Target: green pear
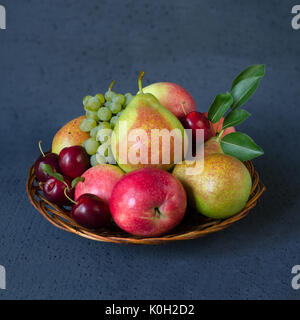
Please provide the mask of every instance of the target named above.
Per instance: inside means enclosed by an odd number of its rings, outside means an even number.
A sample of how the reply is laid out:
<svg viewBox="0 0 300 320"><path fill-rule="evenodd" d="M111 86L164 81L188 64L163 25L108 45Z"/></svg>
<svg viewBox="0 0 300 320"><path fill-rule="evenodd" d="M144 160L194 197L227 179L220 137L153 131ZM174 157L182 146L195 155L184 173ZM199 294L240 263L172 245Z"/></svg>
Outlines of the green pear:
<svg viewBox="0 0 300 320"><path fill-rule="evenodd" d="M207 141L204 147L204 158L191 165L187 161L176 165L174 169L173 174L183 185L187 193L190 205L196 209L205 216L216 219L224 219L234 215L241 211L244 207L250 195L252 186L252 180L248 170L241 161L231 156L224 154L219 143L218 138L214 137ZM192 166L198 169L193 171L193 174L188 174L188 169Z"/></svg>
<svg viewBox="0 0 300 320"><path fill-rule="evenodd" d="M215 137L212 137L208 140L205 142L204 147L204 157L205 157L211 154L216 153L223 153L223 151L220 144L219 139L220 138L213 136Z"/></svg>
<svg viewBox="0 0 300 320"><path fill-rule="evenodd" d="M114 129L111 140L112 152L118 164L126 173L141 168L157 168L165 170L169 170L173 168L175 163L180 162L176 159L183 159L185 155L185 150L187 150L187 141L183 126L173 113L159 103L157 98L153 94L143 92L141 81L144 74L143 71L139 78L139 92L130 102L120 117ZM161 134L166 135L161 139ZM136 133L140 136L135 138Z"/></svg>

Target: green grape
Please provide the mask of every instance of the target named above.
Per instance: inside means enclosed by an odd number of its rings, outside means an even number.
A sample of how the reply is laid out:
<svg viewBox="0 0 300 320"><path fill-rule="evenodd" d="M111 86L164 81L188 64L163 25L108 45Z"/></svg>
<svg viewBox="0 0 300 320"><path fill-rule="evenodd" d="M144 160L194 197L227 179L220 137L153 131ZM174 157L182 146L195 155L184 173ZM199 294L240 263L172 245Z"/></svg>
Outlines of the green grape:
<svg viewBox="0 0 300 320"><path fill-rule="evenodd" d="M89 99L93 97L89 95L85 97L84 96L83 102L84 107L85 106Z"/></svg>
<svg viewBox="0 0 300 320"><path fill-rule="evenodd" d="M81 131L87 132L91 131L94 127L96 127L97 124L95 120L91 119L88 119L86 118L81 121L80 126L79 126Z"/></svg>
<svg viewBox="0 0 300 320"><path fill-rule="evenodd" d="M111 101L113 101L115 97L117 94L118 93L112 92L111 95Z"/></svg>
<svg viewBox="0 0 300 320"><path fill-rule="evenodd" d="M95 127L90 131L90 136L95 139L96 139L98 130L100 129L99 126L99 125Z"/></svg>
<svg viewBox="0 0 300 320"><path fill-rule="evenodd" d="M108 145L106 144L102 144L102 146L101 144L97 150L97 155L104 156L102 157L107 157L109 154L109 149L110 149Z"/></svg>
<svg viewBox="0 0 300 320"><path fill-rule="evenodd" d="M105 103L105 96L104 98L103 94L96 94L96 97L99 99L101 106Z"/></svg>
<svg viewBox="0 0 300 320"><path fill-rule="evenodd" d="M106 107L110 108L111 104L112 106L112 101L106 101L104 105Z"/></svg>
<svg viewBox="0 0 300 320"><path fill-rule="evenodd" d="M111 119L112 115L112 114L111 110L107 107L101 107L98 111L98 116L101 121L109 121Z"/></svg>
<svg viewBox="0 0 300 320"><path fill-rule="evenodd" d="M112 129L111 128L109 129L101 128L103 129L99 129L96 136L96 140L101 142L102 143L106 142L109 138L110 139L112 133Z"/></svg>
<svg viewBox="0 0 300 320"><path fill-rule="evenodd" d="M126 106L129 104L133 97L131 93L126 93L125 96L125 100L126 98L125 102Z"/></svg>
<svg viewBox="0 0 300 320"><path fill-rule="evenodd" d="M122 105L119 103L114 101L114 103L113 101L110 107L110 111L111 110L113 114L116 114L122 110Z"/></svg>
<svg viewBox="0 0 300 320"><path fill-rule="evenodd" d="M100 130L101 129L111 129L110 123L108 122L100 122L98 126Z"/></svg>
<svg viewBox="0 0 300 320"><path fill-rule="evenodd" d="M99 142L92 138L88 139L85 143L85 148L86 152L90 155L92 155L96 154L97 150L98 149L100 144L99 143Z"/></svg>
<svg viewBox="0 0 300 320"><path fill-rule="evenodd" d="M119 118L121 116L124 110L120 111L117 115Z"/></svg>
<svg viewBox="0 0 300 320"><path fill-rule="evenodd" d="M111 101L112 100L111 97L111 92L109 89L106 93L105 91L104 97L105 95L105 100L107 101Z"/></svg>
<svg viewBox="0 0 300 320"><path fill-rule="evenodd" d="M105 99L108 101L112 101L113 97L117 94L111 90L108 90L105 94Z"/></svg>
<svg viewBox="0 0 300 320"><path fill-rule="evenodd" d="M100 164L106 164L107 163L105 157L100 155L100 154L97 153L95 156L96 156L97 163Z"/></svg>
<svg viewBox="0 0 300 320"><path fill-rule="evenodd" d="M96 121L100 120L99 119L97 115L97 112L87 110L86 112L86 116L88 119L92 119Z"/></svg>
<svg viewBox="0 0 300 320"><path fill-rule="evenodd" d="M90 159L91 166L93 167L99 164L97 160L96 154L94 155L92 155Z"/></svg>
<svg viewBox="0 0 300 320"><path fill-rule="evenodd" d="M124 95L120 94L116 94L113 98L113 102L118 103L122 105L125 103L126 99Z"/></svg>
<svg viewBox="0 0 300 320"><path fill-rule="evenodd" d="M117 116L113 116L110 121L110 123L113 130L115 126L119 119L119 117Z"/></svg>
<svg viewBox="0 0 300 320"><path fill-rule="evenodd" d="M91 99L90 97L85 105L85 109L91 111L96 111L100 108L101 104L100 99L99 101L98 97L91 97Z"/></svg>
<svg viewBox="0 0 300 320"><path fill-rule="evenodd" d="M106 153L107 155L105 158L106 162L109 164L116 164L115 158L114 158L111 148L109 147Z"/></svg>

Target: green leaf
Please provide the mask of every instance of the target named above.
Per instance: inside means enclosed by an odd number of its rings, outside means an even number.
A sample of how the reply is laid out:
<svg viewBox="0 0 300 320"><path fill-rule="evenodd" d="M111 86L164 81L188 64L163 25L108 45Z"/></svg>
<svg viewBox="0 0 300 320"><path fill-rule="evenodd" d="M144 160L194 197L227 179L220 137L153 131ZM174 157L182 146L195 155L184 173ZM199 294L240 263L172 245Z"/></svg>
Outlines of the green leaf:
<svg viewBox="0 0 300 320"><path fill-rule="evenodd" d="M67 185L64 180L63 176L61 174L54 172L53 171L52 177L53 177L57 180L66 184L66 187Z"/></svg>
<svg viewBox="0 0 300 320"><path fill-rule="evenodd" d="M225 129L232 126L236 126L238 125L247 119L251 114L246 111L242 109L237 109L233 110L228 114L224 120L222 129L224 130Z"/></svg>
<svg viewBox="0 0 300 320"><path fill-rule="evenodd" d="M265 65L254 65L247 68L238 75L233 82L232 85L231 93L233 97L234 101L231 109L235 109L245 104L249 100L256 90L258 86L260 81L265 73Z"/></svg>
<svg viewBox="0 0 300 320"><path fill-rule="evenodd" d="M233 89L237 84L238 83L243 80L254 77L258 77L262 78L264 76L265 72L265 65L261 64L257 64L259 65L253 65L248 67L239 74L234 80L232 84L232 88L230 89Z"/></svg>
<svg viewBox="0 0 300 320"><path fill-rule="evenodd" d="M227 92L226 94L218 94L215 98L209 109L208 114L208 119L213 123L214 123L218 122L231 106L233 102L233 99L230 93Z"/></svg>
<svg viewBox="0 0 300 320"><path fill-rule="evenodd" d="M225 136L221 141L221 146L224 153L232 156L237 158L242 161L250 160L264 154L264 151L247 135L243 133L239 132L234 132Z"/></svg>
<svg viewBox="0 0 300 320"><path fill-rule="evenodd" d="M51 166L47 164L43 164L42 166L42 170L50 176L53 177L59 181L60 181L64 183L65 183L64 180L63 176L61 174L54 172Z"/></svg>
<svg viewBox="0 0 300 320"><path fill-rule="evenodd" d="M52 167L51 166L47 164L43 164L42 166L42 170L46 173L50 175L53 173Z"/></svg>
<svg viewBox="0 0 300 320"><path fill-rule="evenodd" d="M258 86L261 79L260 77L252 77L254 78L249 78L241 81L232 89L231 93L233 97L234 101L233 106L232 104L232 109L236 109L244 104L249 100L256 90Z"/></svg>
<svg viewBox="0 0 300 320"><path fill-rule="evenodd" d="M75 188L79 182L84 182L85 180L85 178L83 177L79 177L75 178L72 182L72 188Z"/></svg>

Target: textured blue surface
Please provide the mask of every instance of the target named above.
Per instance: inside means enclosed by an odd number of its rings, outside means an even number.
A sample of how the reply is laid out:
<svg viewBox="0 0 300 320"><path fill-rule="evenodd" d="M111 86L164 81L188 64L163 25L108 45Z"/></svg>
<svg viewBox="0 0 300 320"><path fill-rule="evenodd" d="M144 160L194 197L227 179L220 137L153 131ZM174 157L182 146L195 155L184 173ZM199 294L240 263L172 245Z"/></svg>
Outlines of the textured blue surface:
<svg viewBox="0 0 300 320"><path fill-rule="evenodd" d="M291 288L291 267L300 263L299 156L300 32L291 29L291 9L296 1L170 0L139 1L119 0L0 0L7 8L7 31L0 30L0 129L1 141L0 174L1 205L0 210L0 263L7 268L7 291L0 290L0 298L33 299L136 299L234 299L277 299L300 298L300 292ZM81 100L85 95L105 90L112 79L117 79L116 90L136 92L137 88L137 74L142 68L147 71L145 82L169 81L178 83L189 90L196 100L200 111L206 110L216 94L228 90L233 79L244 67L257 63L266 63L267 73L254 97L246 106L253 117L239 127L257 141L265 150L265 156L256 160L255 165L268 189L259 204L248 217L225 231L193 241L176 243L160 246L124 246L93 242L54 228L32 207L26 196L25 185L27 170L38 155L37 142L42 138L45 147L50 147L53 135L66 122L82 113Z"/></svg>

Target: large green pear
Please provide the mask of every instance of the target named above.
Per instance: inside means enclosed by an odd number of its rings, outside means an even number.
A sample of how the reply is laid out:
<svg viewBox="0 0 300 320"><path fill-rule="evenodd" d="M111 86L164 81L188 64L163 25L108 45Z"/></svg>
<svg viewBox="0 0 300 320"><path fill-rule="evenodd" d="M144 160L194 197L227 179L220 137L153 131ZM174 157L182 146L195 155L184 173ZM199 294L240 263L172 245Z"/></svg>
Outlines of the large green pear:
<svg viewBox="0 0 300 320"><path fill-rule="evenodd" d="M174 169L173 174L183 185L187 193L190 205L196 209L205 216L216 219L224 219L234 215L241 211L244 207L251 193L252 180L248 170L241 161L233 157L223 153L217 138L212 138L206 142L204 149L204 158L193 164L186 162L176 165ZM188 170L191 166L198 169L192 171L193 174Z"/></svg>
<svg viewBox="0 0 300 320"><path fill-rule="evenodd" d="M173 113L163 106L160 103L155 96L149 93L144 93L141 85L142 73L139 78L139 84L140 88L139 92L131 101L122 114L114 129L111 141L112 151L115 158L118 164L126 173L138 169L151 167L165 170L169 170L173 168L178 159L184 159L184 141L187 142L183 126Z"/></svg>

